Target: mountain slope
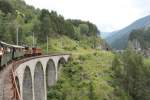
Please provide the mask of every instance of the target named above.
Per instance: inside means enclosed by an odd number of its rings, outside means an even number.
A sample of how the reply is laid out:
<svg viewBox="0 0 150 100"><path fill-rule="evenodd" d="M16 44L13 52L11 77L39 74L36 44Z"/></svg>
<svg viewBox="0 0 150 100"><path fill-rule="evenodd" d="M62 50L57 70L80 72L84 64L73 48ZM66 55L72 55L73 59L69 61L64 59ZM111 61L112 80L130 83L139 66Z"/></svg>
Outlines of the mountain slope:
<svg viewBox="0 0 150 100"><path fill-rule="evenodd" d="M144 28L142 27L149 26L150 24L150 16L146 16L146 17L140 19L136 21L130 25L118 31L110 33L111 34L113 35L110 35L110 36L106 38L107 42L111 45L112 48L117 49L125 49L127 47L128 39L129 36L131 31L135 29Z"/></svg>
<svg viewBox="0 0 150 100"><path fill-rule="evenodd" d="M137 47L135 46L139 46L136 44L139 43L140 48L143 50L148 50L150 47L150 27L146 27L144 28L132 31L129 37L129 41L133 43L135 45L133 45L136 49ZM136 43L133 42L137 41L136 42Z"/></svg>

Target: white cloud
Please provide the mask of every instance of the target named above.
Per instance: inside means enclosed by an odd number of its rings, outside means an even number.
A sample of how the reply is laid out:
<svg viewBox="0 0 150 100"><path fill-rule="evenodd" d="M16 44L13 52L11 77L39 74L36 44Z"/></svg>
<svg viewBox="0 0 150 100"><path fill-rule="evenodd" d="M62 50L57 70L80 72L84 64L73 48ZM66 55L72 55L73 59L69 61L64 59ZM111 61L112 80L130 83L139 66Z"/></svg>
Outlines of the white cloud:
<svg viewBox="0 0 150 100"><path fill-rule="evenodd" d="M33 5L37 8L45 8L50 10L54 10L61 14L66 18L78 19L87 20L94 23L98 26L101 31L112 31L120 29L126 26L137 19L144 16L149 14L150 9L148 5L149 3L150 5L150 0L25 0L27 3ZM148 6L145 6L145 2L146 4Z"/></svg>

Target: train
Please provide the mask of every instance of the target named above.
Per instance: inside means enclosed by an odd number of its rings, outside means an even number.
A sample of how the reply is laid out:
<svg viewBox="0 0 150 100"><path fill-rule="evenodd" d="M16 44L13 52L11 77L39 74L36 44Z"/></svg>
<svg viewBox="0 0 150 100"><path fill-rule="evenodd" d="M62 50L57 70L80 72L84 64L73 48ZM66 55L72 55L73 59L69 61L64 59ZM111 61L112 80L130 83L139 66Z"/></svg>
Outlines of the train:
<svg viewBox="0 0 150 100"><path fill-rule="evenodd" d="M3 67L8 66L6 65L14 60L19 59L26 57L37 56L42 55L42 49L40 48L35 47L23 46L14 45L6 43L2 41L0 41L0 69L5 68Z"/></svg>

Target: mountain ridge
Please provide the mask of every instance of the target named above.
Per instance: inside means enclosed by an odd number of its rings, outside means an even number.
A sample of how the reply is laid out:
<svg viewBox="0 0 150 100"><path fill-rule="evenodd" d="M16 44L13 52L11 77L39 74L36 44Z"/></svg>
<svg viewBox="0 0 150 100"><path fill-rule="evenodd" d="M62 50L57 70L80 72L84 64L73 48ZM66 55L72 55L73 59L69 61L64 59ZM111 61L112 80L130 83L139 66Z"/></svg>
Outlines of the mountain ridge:
<svg viewBox="0 0 150 100"><path fill-rule="evenodd" d="M127 47L128 39L129 36L131 31L137 29L142 28L146 26L149 26L150 24L150 15L147 16L142 18L141 18L135 21L131 24L124 28L115 32L109 33L113 35L108 36L106 39L106 40L111 47L115 49L125 49Z"/></svg>

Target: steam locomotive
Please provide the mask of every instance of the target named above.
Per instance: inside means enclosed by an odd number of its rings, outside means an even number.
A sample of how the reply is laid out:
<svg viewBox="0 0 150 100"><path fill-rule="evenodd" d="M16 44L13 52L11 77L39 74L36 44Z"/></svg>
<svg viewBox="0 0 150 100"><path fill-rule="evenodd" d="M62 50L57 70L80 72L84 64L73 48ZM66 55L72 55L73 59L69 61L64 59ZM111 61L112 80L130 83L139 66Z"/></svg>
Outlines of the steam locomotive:
<svg viewBox="0 0 150 100"><path fill-rule="evenodd" d="M4 67L13 60L19 59L25 57L35 56L42 55L42 49L40 48L33 47L21 46L9 44L4 42L0 41L0 69Z"/></svg>

